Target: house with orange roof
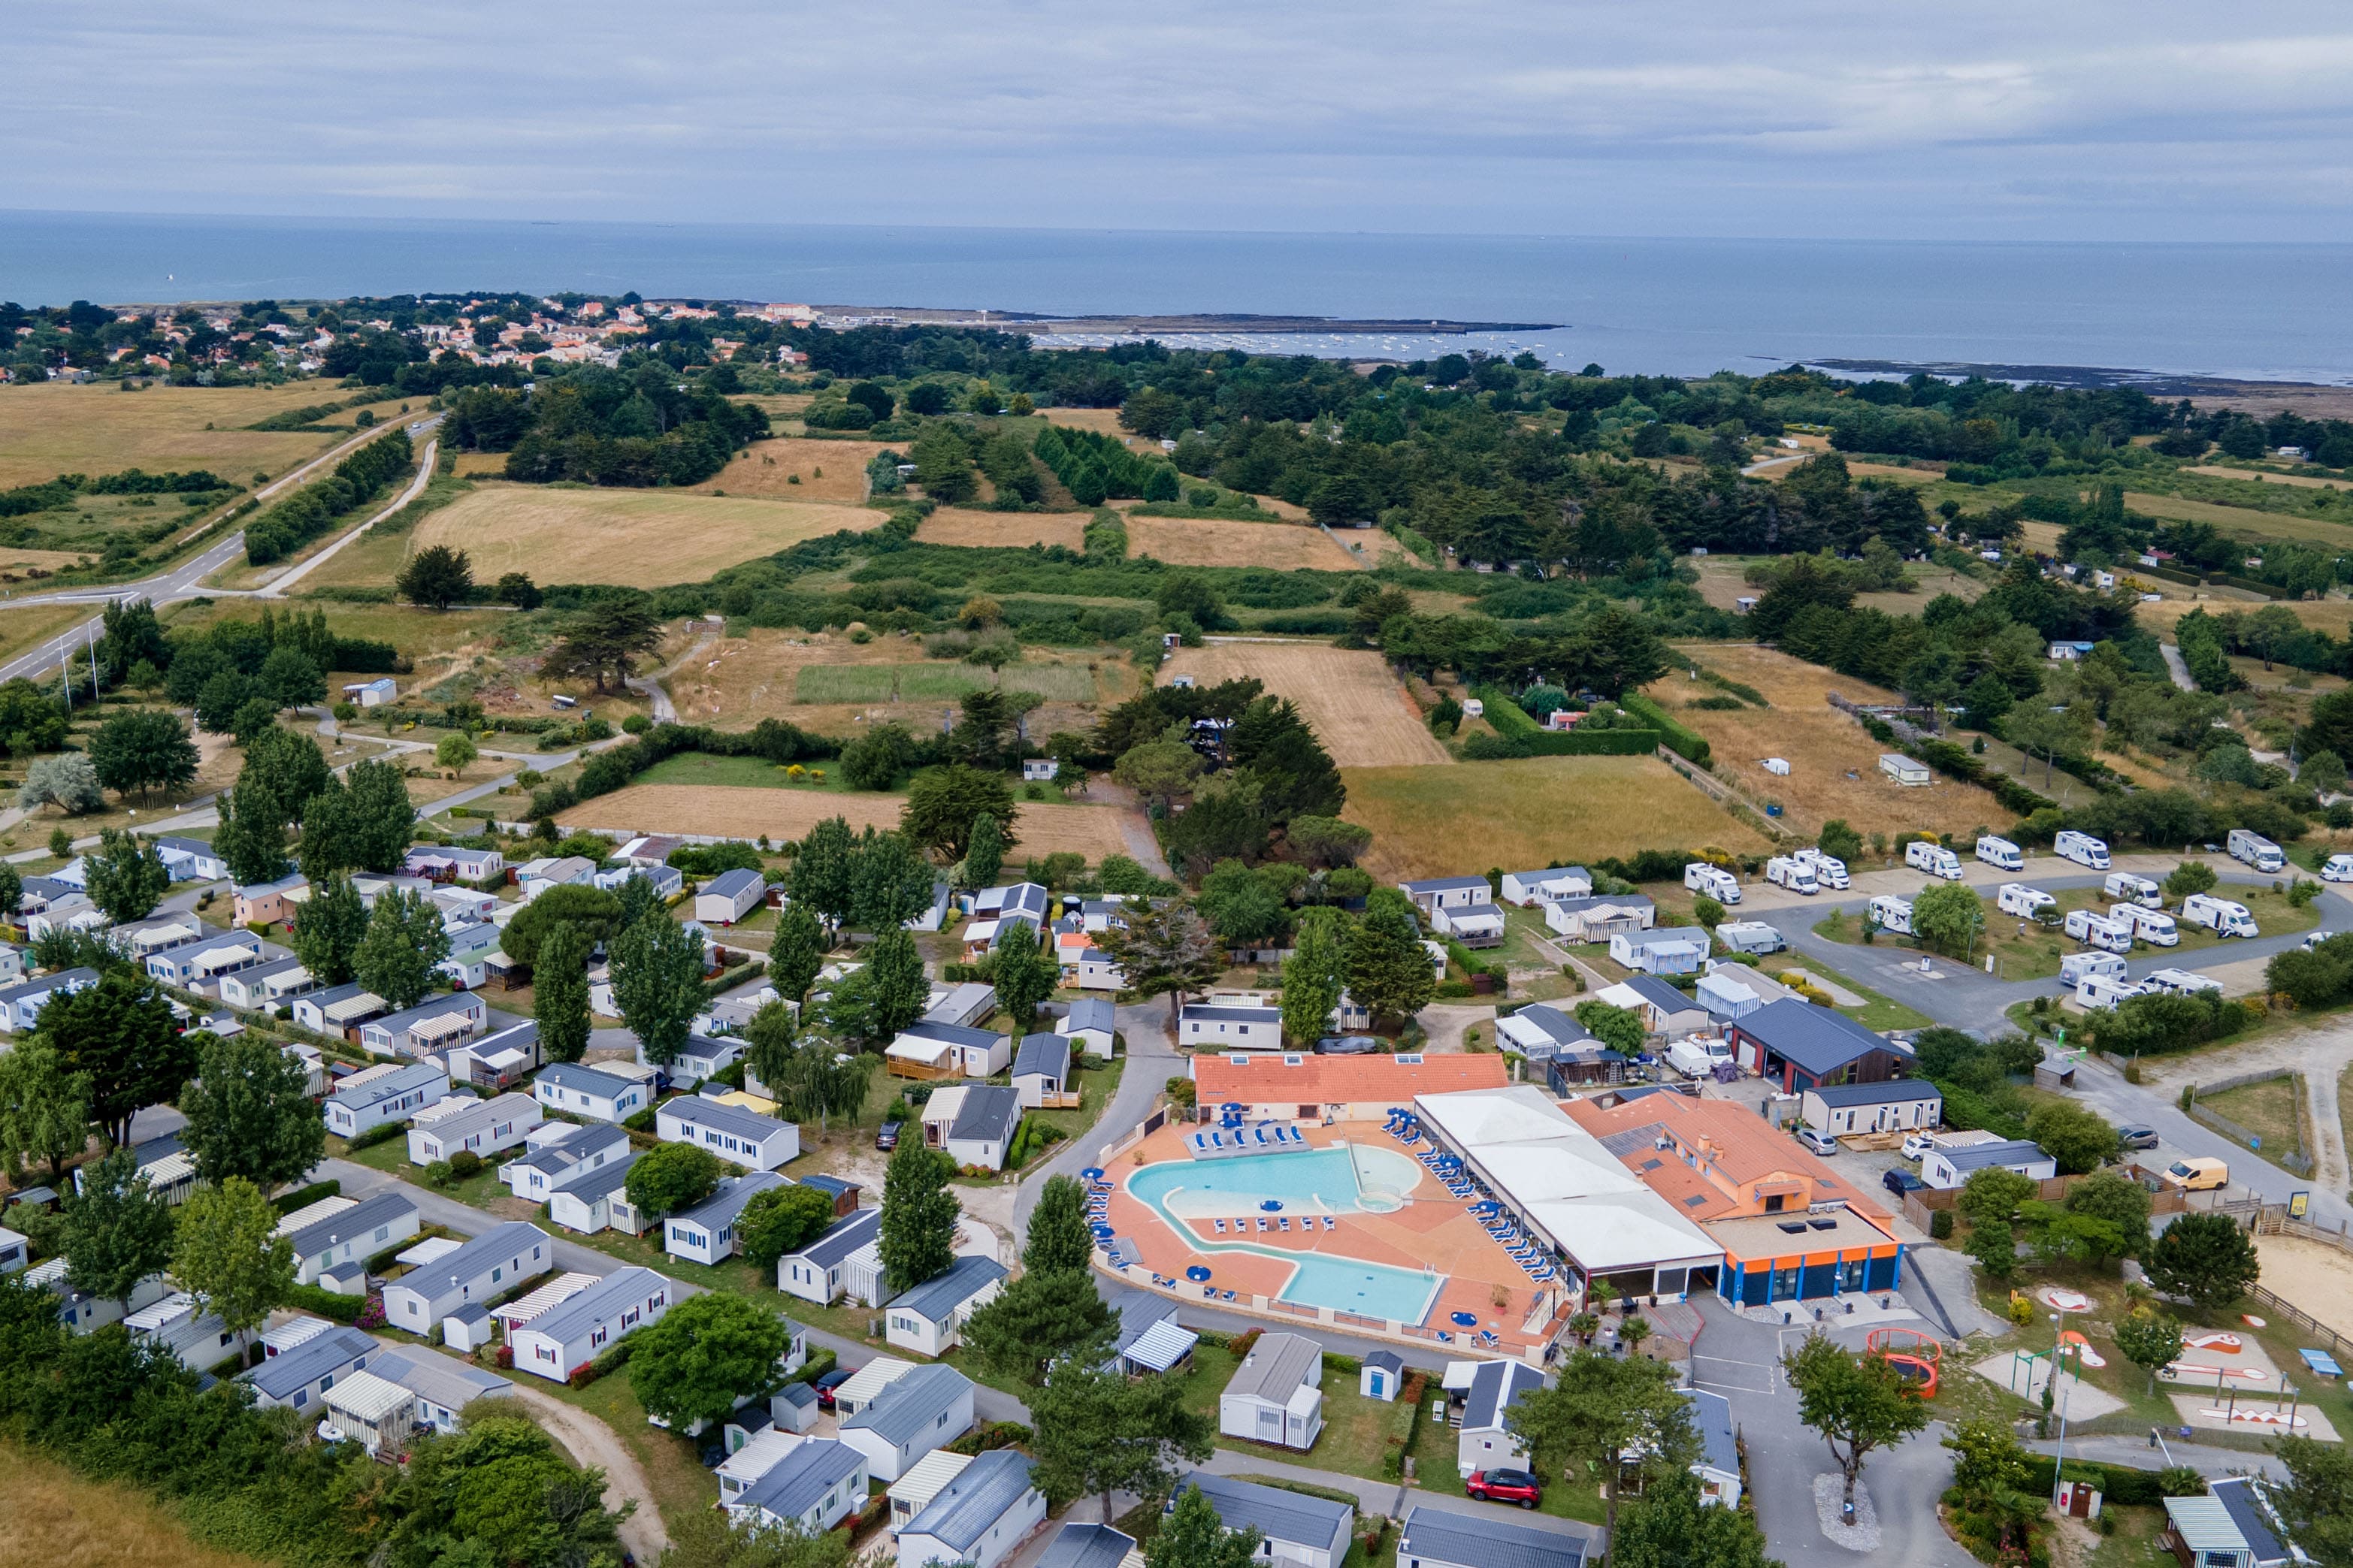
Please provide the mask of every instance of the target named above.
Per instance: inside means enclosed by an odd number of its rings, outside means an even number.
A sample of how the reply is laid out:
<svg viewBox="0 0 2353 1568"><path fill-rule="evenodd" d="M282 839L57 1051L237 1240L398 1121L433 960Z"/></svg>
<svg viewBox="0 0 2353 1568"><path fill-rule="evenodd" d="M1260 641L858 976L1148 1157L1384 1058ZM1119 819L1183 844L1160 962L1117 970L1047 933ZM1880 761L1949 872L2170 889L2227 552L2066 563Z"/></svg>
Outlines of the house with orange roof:
<svg viewBox="0 0 2353 1568"><path fill-rule="evenodd" d="M1262 1053L1220 1053L1196 1055L1189 1063L1201 1120L1213 1120L1222 1105L1240 1103L1247 1119L1260 1121L1383 1121L1393 1107L1409 1105L1418 1095L1504 1087L1507 1081L1504 1058L1493 1053L1448 1053L1339 1056Z"/></svg>
<svg viewBox="0 0 2353 1568"><path fill-rule="evenodd" d="M1725 1248L1717 1282L1719 1295L1746 1306L1814 1300L1845 1293L1894 1289L1900 1285L1904 1244L1893 1235L1887 1211L1820 1160L1737 1102L1662 1093L1623 1099L1606 1110L1589 1100L1567 1102L1567 1112L1650 1187Z"/></svg>

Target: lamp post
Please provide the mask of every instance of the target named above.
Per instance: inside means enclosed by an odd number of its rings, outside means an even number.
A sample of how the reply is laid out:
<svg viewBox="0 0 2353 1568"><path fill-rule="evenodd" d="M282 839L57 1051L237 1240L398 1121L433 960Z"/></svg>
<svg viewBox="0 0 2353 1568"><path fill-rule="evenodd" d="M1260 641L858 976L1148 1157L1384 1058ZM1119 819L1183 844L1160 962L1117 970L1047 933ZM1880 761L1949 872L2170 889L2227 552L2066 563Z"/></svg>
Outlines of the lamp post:
<svg viewBox="0 0 2353 1568"><path fill-rule="evenodd" d="M2060 1421L2054 1466L2052 1501L2054 1508L2058 1505L2063 1464L2067 1406L2072 1395L2072 1383L2062 1391L2060 1408ZM2054 1349L2050 1377L2055 1379L2061 1375L2060 1336L2064 1315L2055 1312L2051 1315L2054 1327Z"/></svg>

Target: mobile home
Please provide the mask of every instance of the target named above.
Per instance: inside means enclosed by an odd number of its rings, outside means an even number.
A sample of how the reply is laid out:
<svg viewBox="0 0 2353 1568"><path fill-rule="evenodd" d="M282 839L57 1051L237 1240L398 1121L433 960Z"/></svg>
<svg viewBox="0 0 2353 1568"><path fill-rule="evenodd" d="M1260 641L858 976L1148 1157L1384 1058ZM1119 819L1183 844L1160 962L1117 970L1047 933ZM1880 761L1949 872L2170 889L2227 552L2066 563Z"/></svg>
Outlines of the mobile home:
<svg viewBox="0 0 2353 1568"><path fill-rule="evenodd" d="M2254 937L2259 934L2258 927L2246 907L2234 901L2202 893L2190 895L2183 900L2180 912L2182 919L2191 924L2212 930L2220 936Z"/></svg>
<svg viewBox="0 0 2353 1568"><path fill-rule="evenodd" d="M2227 835L2226 850L2229 855L2260 872L2270 873L2284 869L2285 859L2279 847L2273 841L2249 829L2234 827Z"/></svg>

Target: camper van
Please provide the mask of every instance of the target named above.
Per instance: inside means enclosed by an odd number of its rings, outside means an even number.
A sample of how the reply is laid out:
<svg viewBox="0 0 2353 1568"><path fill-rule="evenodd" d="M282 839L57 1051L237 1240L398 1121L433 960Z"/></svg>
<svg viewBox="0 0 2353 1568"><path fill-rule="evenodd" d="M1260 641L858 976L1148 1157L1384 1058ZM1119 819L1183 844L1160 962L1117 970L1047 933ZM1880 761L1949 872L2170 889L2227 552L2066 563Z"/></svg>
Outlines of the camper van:
<svg viewBox="0 0 2353 1568"><path fill-rule="evenodd" d="M2033 919L2040 910L2056 905L2055 896L2022 883L2003 883L1997 891L1996 907L2001 912L2026 919Z"/></svg>
<svg viewBox="0 0 2353 1568"><path fill-rule="evenodd" d="M2087 909L2069 911L2064 923L2064 931L2069 938L2116 953L2129 953L2133 940L2130 929Z"/></svg>
<svg viewBox="0 0 2353 1568"><path fill-rule="evenodd" d="M2323 866L2320 874L2323 881L2344 882L2353 882L2353 854L2339 854L2330 857Z"/></svg>
<svg viewBox="0 0 2353 1568"><path fill-rule="evenodd" d="M2180 911L2181 919L2191 924L2212 930L2219 935L2252 938L2260 934L2257 925L2246 907L2234 901L2202 893L2190 895L2184 900Z"/></svg>
<svg viewBox="0 0 2353 1568"><path fill-rule="evenodd" d="M2111 952L2085 952L2066 955L2062 960L2060 976L2063 985L2078 989L2084 980L2094 977L2122 979L2127 968L2123 958Z"/></svg>
<svg viewBox="0 0 2353 1568"><path fill-rule="evenodd" d="M2135 939L2160 947L2168 947L2179 944L2180 937L2177 923L2171 915L2134 903L2120 903L2112 908L2109 917L2112 922L2124 926Z"/></svg>
<svg viewBox="0 0 2353 1568"><path fill-rule="evenodd" d="M2090 976L2080 982L2075 989L2078 1003L2088 1008L2112 1007L2131 997L2146 994L2147 989L2145 985L2125 979L2121 974L2114 976Z"/></svg>
<svg viewBox="0 0 2353 1568"><path fill-rule="evenodd" d="M2007 840L1991 836L1978 837L1975 848L1975 858L2001 869L2015 871L2023 869L2023 857L2018 846Z"/></svg>
<svg viewBox="0 0 2353 1568"><path fill-rule="evenodd" d="M1684 884L1687 889L1709 896L1726 905L1737 904L1741 900L1741 889L1736 879L1727 871L1704 862L1687 863L1684 873Z"/></svg>
<svg viewBox="0 0 2353 1568"><path fill-rule="evenodd" d="M1819 886L1834 890L1845 890L1851 888L1851 879L1845 862L1815 847L1794 850L1791 858L1810 865L1814 870ZM2348 857L2348 862L2353 862L2353 857Z"/></svg>
<svg viewBox="0 0 2353 1568"><path fill-rule="evenodd" d="M1916 839L1906 845L1905 862L1911 868L1946 879L1959 880L1962 875L1960 861L1955 853L1931 840Z"/></svg>
<svg viewBox="0 0 2353 1568"><path fill-rule="evenodd" d="M2284 869L2286 864L2284 854L2275 843L2250 829L2233 828L2227 835L2226 850L2229 855L2260 872L2269 873Z"/></svg>
<svg viewBox="0 0 2353 1568"><path fill-rule="evenodd" d="M1719 1063L1730 1062L1733 1058L1730 1046L1720 1037L1695 1036L1676 1043L1667 1049L1667 1063L1691 1079L1699 1079L1710 1076Z"/></svg>
<svg viewBox="0 0 2353 1568"><path fill-rule="evenodd" d="M2095 870L2105 871L2110 868L2109 851L2104 841L2086 834L2073 830L2062 830L2056 836L2053 846L2054 852L2060 857Z"/></svg>
<svg viewBox="0 0 2353 1568"><path fill-rule="evenodd" d="M1870 921L1885 931L1907 935L1912 933L1912 900L1892 895L1882 895L1872 898L1867 908Z"/></svg>
<svg viewBox="0 0 2353 1568"><path fill-rule="evenodd" d="M2189 995L2203 992L2221 993L2223 984L2206 975L2176 968L2165 968L2154 972L2146 978L2145 984L2150 990L2178 995Z"/></svg>
<svg viewBox="0 0 2353 1568"><path fill-rule="evenodd" d="M2129 873L2116 871L2108 877L2103 886L2103 896L2111 902L2128 902L2154 909L2161 907L2161 889L2156 881Z"/></svg>
<svg viewBox="0 0 2353 1568"><path fill-rule="evenodd" d="M1813 867L1792 857L1777 857L1767 860L1765 869L1765 878L1768 883L1783 887L1795 893L1810 896L1819 892L1820 887Z"/></svg>

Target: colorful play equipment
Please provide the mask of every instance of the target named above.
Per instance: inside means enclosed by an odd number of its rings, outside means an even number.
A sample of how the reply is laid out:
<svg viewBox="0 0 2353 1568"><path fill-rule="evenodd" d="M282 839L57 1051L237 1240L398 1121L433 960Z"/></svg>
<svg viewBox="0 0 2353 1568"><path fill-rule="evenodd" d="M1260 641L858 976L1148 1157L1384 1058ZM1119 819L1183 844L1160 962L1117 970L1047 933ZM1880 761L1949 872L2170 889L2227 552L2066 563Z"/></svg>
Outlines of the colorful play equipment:
<svg viewBox="0 0 2353 1568"><path fill-rule="evenodd" d="M2062 1332L2059 1338L2067 1352L2080 1365L2097 1369L2106 1366L2105 1359L2093 1348L2083 1333L2072 1330Z"/></svg>
<svg viewBox="0 0 2353 1568"><path fill-rule="evenodd" d="M2184 1344L2190 1348L2236 1353L2242 1349L2242 1342L2237 1334L2222 1331L2204 1331L2185 1336Z"/></svg>
<svg viewBox="0 0 2353 1568"><path fill-rule="evenodd" d="M1870 1331L1866 1337L1866 1351L1883 1355L1891 1369L1917 1384L1923 1398L1934 1398L1937 1393L1942 1346L1936 1340L1918 1331L1903 1327L1882 1327Z"/></svg>
<svg viewBox="0 0 2353 1568"><path fill-rule="evenodd" d="M2251 1314L2242 1314L2242 1320L2243 1323L2250 1327L2260 1330L2267 1326L2264 1318Z"/></svg>
<svg viewBox="0 0 2353 1568"><path fill-rule="evenodd" d="M2058 1287L2045 1287L2039 1294L2045 1304L2062 1312L2072 1313L2087 1313L2096 1305L2093 1299L2084 1293Z"/></svg>

